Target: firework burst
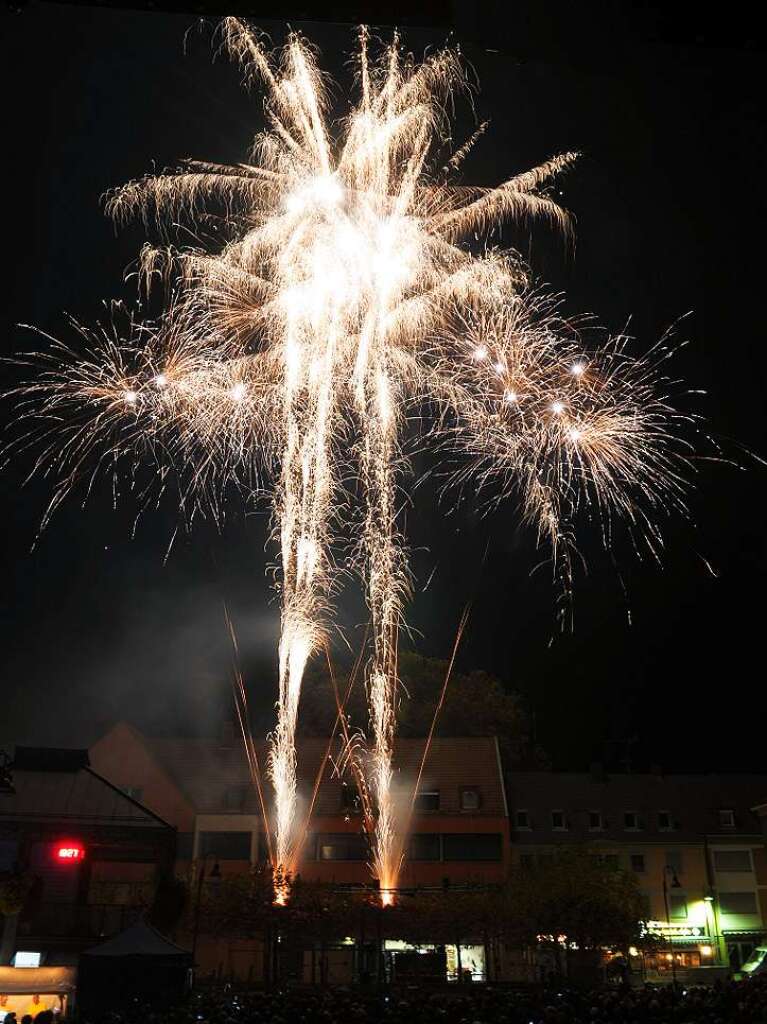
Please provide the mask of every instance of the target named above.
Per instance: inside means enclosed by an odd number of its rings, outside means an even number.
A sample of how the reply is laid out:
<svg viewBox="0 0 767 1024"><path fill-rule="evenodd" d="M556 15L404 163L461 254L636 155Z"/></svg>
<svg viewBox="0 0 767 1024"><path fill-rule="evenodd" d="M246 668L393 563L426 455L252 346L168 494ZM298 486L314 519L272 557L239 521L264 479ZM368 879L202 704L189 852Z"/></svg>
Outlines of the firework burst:
<svg viewBox="0 0 767 1024"><path fill-rule="evenodd" d="M275 867L289 873L299 858L295 737L302 679L307 662L327 641L339 571L332 552L348 542L366 592L372 627L366 678L370 712L370 740L365 769L373 816L371 866L385 892L395 887L402 854L392 799L398 640L410 580L397 514L399 476L407 467L404 424L415 420L426 443L463 460L457 480L495 481L493 494L517 496L523 514L550 543L567 579L575 513L587 501L606 525L618 513L654 544L659 514L683 503L685 455L661 374L662 346L648 359L633 361L620 338L586 353L576 329L559 315L555 301L536 291L518 254L472 244L504 220L541 220L567 233L569 220L547 191L551 180L576 160L569 152L490 189L452 185L450 180L485 127L444 162L449 136L447 101L465 83L457 54L446 48L419 64L403 54L396 39L373 59L367 32L361 29L356 56L358 97L337 133L330 131L328 85L312 47L296 34L275 54L239 19L224 21L223 46L242 64L248 83L263 92L266 129L255 138L249 162L228 167L190 160L177 171L134 181L109 196L108 210L119 223L139 215L150 230L200 218L221 229L220 242L207 248L145 245L138 264L147 289L163 282L169 299L162 320L117 335L86 331L87 353L58 346L30 361L43 372L22 390L23 416L35 424L22 443L38 444L39 465L59 476L54 505L77 483L120 459L152 459L162 480L174 471L185 505L211 503L232 480L251 495L266 481L273 498L281 606L277 716L268 768L274 791Z"/></svg>

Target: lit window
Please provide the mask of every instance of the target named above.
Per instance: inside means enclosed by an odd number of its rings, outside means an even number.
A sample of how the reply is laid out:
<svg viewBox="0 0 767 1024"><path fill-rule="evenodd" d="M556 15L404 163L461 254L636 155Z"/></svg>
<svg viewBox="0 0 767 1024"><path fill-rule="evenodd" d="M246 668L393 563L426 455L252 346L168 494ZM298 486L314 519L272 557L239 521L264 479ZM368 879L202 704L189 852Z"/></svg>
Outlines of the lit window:
<svg viewBox="0 0 767 1024"><path fill-rule="evenodd" d="M327 861L366 861L369 856L368 845L365 836L356 833L318 835L318 843L319 859Z"/></svg>
<svg viewBox="0 0 767 1024"><path fill-rule="evenodd" d="M735 828L735 817L733 809L719 809L719 823L722 828Z"/></svg>
<svg viewBox="0 0 767 1024"><path fill-rule="evenodd" d="M632 871L639 873L644 873L645 869L645 859L644 854L631 854L630 859L631 867Z"/></svg>
<svg viewBox="0 0 767 1024"><path fill-rule="evenodd" d="M516 828L526 830L531 828L529 813L527 810L517 810L515 814Z"/></svg>
<svg viewBox="0 0 767 1024"><path fill-rule="evenodd" d="M553 830L567 830L567 825L565 813L563 810L553 810L551 813L551 826Z"/></svg>
<svg viewBox="0 0 767 1024"><path fill-rule="evenodd" d="M462 787L460 791L460 806L462 811L479 811L481 804L480 790L476 787Z"/></svg>
<svg viewBox="0 0 767 1024"><path fill-rule="evenodd" d="M640 828L640 821L638 813L635 811L626 811L624 814L624 829L627 830L638 831Z"/></svg>
<svg viewBox="0 0 767 1024"><path fill-rule="evenodd" d="M427 812L438 811L440 806L440 796L439 791L420 791L416 797L414 806L416 811L423 812Z"/></svg>
<svg viewBox="0 0 767 1024"><path fill-rule="evenodd" d="M669 916L671 920L679 920L687 918L688 912L686 894L675 890L668 891Z"/></svg>
<svg viewBox="0 0 767 1024"><path fill-rule="evenodd" d="M589 811L588 813L589 827L588 825L590 831L598 831L603 829L603 823L601 811Z"/></svg>

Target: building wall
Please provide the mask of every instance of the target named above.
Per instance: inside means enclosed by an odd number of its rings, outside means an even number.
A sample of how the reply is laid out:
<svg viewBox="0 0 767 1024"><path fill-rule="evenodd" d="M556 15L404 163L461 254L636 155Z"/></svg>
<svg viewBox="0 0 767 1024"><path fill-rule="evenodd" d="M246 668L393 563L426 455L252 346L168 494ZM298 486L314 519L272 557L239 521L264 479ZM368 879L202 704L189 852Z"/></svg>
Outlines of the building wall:
<svg viewBox="0 0 767 1024"><path fill-rule="evenodd" d="M177 829L181 833L193 832L195 814L193 806L176 783L149 750L139 732L126 723L119 723L89 749L90 762L93 769L118 787L134 795L136 799Z"/></svg>

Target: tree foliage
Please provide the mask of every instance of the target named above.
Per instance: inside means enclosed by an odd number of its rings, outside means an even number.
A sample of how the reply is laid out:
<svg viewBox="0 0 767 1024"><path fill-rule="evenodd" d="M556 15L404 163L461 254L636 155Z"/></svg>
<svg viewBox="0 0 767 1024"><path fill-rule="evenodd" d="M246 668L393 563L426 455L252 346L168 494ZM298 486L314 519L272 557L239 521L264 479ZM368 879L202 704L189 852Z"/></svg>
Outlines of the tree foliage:
<svg viewBox="0 0 767 1024"><path fill-rule="evenodd" d="M520 944L531 944L539 937L552 944L562 940L583 950L593 950L604 947L626 950L639 942L642 922L648 917L646 901L633 875L611 867L598 855L578 848L566 848L553 855L538 858L534 864L514 868L505 893L508 904L509 935Z"/></svg>
<svg viewBox="0 0 767 1024"><path fill-rule="evenodd" d="M452 672L444 701L436 722L436 736L498 736L508 763L533 767L545 767L545 758L532 742L530 722L520 695L506 692L500 680L485 671L474 670L468 673ZM424 737L429 733L448 669L448 662L402 651L399 658L400 694L398 714L398 734L407 737ZM305 677L302 693L299 729L304 736L328 736L334 727L337 711L336 692L343 703L349 689L350 667L340 665L333 679L325 663L318 663ZM357 677L344 707L352 726L366 727L367 707L362 678Z"/></svg>

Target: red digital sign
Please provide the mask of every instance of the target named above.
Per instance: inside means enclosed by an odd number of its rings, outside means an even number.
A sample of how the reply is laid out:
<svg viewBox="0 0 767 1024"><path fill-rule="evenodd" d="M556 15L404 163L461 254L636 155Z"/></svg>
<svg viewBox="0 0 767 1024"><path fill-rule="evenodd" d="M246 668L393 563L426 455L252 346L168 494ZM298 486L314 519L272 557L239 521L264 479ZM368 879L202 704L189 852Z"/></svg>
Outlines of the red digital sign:
<svg viewBox="0 0 767 1024"><path fill-rule="evenodd" d="M59 843L55 847L55 859L59 862L66 863L79 862L83 860L85 856L85 849L83 845L76 841L67 841Z"/></svg>

